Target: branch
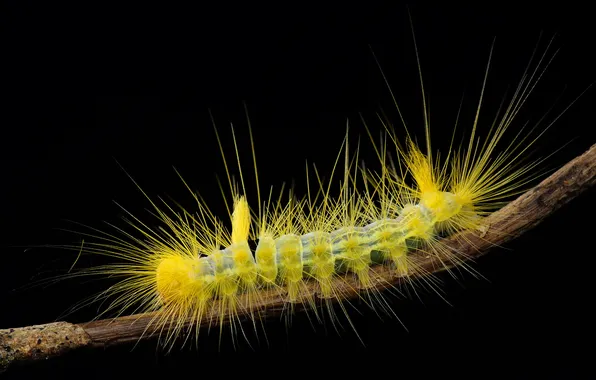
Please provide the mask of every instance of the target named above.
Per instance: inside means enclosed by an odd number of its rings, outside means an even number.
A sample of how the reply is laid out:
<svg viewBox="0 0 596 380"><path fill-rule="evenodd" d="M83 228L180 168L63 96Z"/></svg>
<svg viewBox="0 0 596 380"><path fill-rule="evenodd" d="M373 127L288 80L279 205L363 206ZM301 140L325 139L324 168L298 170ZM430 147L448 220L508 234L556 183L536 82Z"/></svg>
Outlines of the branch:
<svg viewBox="0 0 596 380"><path fill-rule="evenodd" d="M592 186L596 183L596 143L588 151L572 160L546 179L500 210L486 217L482 230L461 232L443 240L443 245L454 252L460 260L470 260L485 254L492 247L503 244L533 228L548 216ZM132 342L152 336L158 328L152 321L156 313L147 313L77 324L59 322L19 328L0 330L0 372L7 369L10 365L49 358L61 355L67 352L85 347L104 347ZM266 310L265 317L275 316L281 312L286 301L278 291L264 291L257 307ZM394 271L384 265L375 269L376 286L380 288L398 284L408 279L395 277ZM416 264L422 270L411 276L414 277L447 269L444 263L434 256L421 256ZM334 280L336 286L342 297L357 297L359 292L357 279L348 277ZM199 327L219 322L221 315L217 311L206 314ZM307 293L316 297L317 287L315 282L307 282ZM297 309L305 307L298 304Z"/></svg>

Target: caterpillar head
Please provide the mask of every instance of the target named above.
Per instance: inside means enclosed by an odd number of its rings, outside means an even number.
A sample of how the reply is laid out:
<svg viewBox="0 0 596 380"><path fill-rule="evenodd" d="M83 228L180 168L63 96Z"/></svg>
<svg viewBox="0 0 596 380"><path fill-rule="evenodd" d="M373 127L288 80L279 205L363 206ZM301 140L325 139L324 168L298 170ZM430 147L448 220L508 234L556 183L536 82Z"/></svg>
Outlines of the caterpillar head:
<svg viewBox="0 0 596 380"><path fill-rule="evenodd" d="M163 303L182 302L205 291L204 286L204 282L200 280L205 276L204 269L201 262L195 258L186 257L179 255L172 255L161 260L156 269L156 287Z"/></svg>
<svg viewBox="0 0 596 380"><path fill-rule="evenodd" d="M415 143L410 141L410 148L408 154L404 157L407 167L411 174L416 184L420 204L426 208L433 216L433 223L439 223L448 221L458 215L466 205L467 200L456 193L447 191L442 191L445 187L445 179L429 156L423 154Z"/></svg>
<svg viewBox="0 0 596 380"><path fill-rule="evenodd" d="M429 192L423 192L421 195L420 203L432 212L434 216L434 220L437 222L444 222L454 217L459 214L464 206L461 198L451 192L441 191L431 191Z"/></svg>

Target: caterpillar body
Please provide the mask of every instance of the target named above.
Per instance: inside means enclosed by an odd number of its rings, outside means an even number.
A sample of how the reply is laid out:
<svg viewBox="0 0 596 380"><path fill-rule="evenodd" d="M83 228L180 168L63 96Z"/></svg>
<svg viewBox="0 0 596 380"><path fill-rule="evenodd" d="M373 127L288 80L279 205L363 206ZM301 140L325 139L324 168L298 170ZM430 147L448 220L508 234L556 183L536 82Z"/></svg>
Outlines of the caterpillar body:
<svg viewBox="0 0 596 380"><path fill-rule="evenodd" d="M359 163L359 147L350 153L347 132L328 182L314 169L314 177L307 167L306 181L308 192L300 198L291 190L263 196L259 184L254 140L250 137L257 195L254 208L250 207L236 137L232 131L239 180L234 178L216 129L216 134L226 169L229 195L220 184L229 215L227 222L218 218L199 194L193 193L197 207L195 213L165 202L159 204L146 195L163 227L152 228L130 213L128 221L140 237L118 228L119 235L95 230L82 236L95 239L82 244L63 247L119 259L119 263L84 269L70 276L105 275L123 279L84 304L109 299L105 312L155 312L152 322L164 334L162 342L171 349L179 336L189 340L193 326L199 326L208 315L218 314L220 332L229 323L234 332L240 313L250 316L254 324L264 313L261 300L263 289L278 292L285 298L291 316L294 303L306 304L319 319L320 302L328 306L329 315L335 320L330 300L337 301L349 320L340 283L342 278L355 276L363 303L394 315L376 284L383 281L391 293L392 284L386 279L374 275L378 265L390 266L394 276L403 278L420 277L431 289L436 286L431 274L416 264L420 255L434 256L446 270L453 264L475 273L456 253L442 244L440 238L461 231L482 228L483 217L502 206L513 195L518 194L542 173L535 171L543 160L523 161L528 149L553 122L534 135L539 123L528 133L517 132L514 142L505 144L501 141L552 59L548 48L543 54L532 58L509 103L496 114L489 133L483 140L478 137L477 128L489 66L486 71L468 142L459 149L452 149L443 160L432 150L429 117L421 74L425 139L420 146L404 125L397 129L381 118L383 137L376 144L368 125L364 122L380 167L378 171ZM343 173L334 197L331 188L336 170ZM306 283L316 284L316 294L307 291Z"/></svg>

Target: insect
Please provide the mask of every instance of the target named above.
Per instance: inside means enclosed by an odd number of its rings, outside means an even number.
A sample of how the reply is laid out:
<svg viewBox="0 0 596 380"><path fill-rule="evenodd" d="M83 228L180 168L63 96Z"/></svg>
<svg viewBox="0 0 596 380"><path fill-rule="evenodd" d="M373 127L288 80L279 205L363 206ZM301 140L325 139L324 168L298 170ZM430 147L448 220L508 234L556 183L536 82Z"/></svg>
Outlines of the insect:
<svg viewBox="0 0 596 380"><path fill-rule="evenodd" d="M292 189L263 188L259 182L258 164L261 150L249 131L250 165L240 155L240 141L232 128L233 152L225 151L218 128L215 133L225 167L225 178L219 183L227 211L227 218L216 215L202 196L181 180L195 198L195 209L191 210L172 202L153 199L138 186L159 221L159 226L150 225L123 208L130 228L105 231L93 228L81 234L85 240L82 244L62 246L87 254L100 255L115 259L114 263L72 272L71 277L95 275L118 278L118 282L80 306L101 300L106 306L100 315L148 312L153 313L151 324L165 346L171 348L181 338L184 342L199 338L200 326L207 321L221 331L228 325L235 335L244 334L240 316L249 317L255 330L267 311L263 306L268 296L283 299L284 315L291 316L296 305L304 305L315 321L322 319L322 305L334 324L339 320L332 305L338 305L350 325L348 308L353 302L353 293L362 304L398 317L385 299L388 294L402 292L392 284L392 278L419 278L420 283L432 289L438 288L432 273L419 264L422 258L433 257L445 271L454 266L476 274L458 253L443 245L441 239L466 230L482 229L484 216L500 208L542 174L539 169L544 159L527 160L526 156L534 143L557 119L543 124L541 120L527 128L516 124L516 117L553 59L552 47L535 52L512 94L492 116L483 116L484 94L493 53L492 47L466 138L458 145L454 131L447 154L441 155L434 149L430 116L418 52L414 39L422 99L424 137L418 141L404 120L397 101L398 122L394 124L380 116L374 126L363 118L367 137L354 145L347 132L328 179L314 166L307 167L305 178L306 192L300 195ZM366 146L372 149L376 160L362 164L359 152ZM490 125L486 134L480 137L479 126L482 119ZM256 197L247 197L252 186ZM378 140L374 128L381 133Z"/></svg>

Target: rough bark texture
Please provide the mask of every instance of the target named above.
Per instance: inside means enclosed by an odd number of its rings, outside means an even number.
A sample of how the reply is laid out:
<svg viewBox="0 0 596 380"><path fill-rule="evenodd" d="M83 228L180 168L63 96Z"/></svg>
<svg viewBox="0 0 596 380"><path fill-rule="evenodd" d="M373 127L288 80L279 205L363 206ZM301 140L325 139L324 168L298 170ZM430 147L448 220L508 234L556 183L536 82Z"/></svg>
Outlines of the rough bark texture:
<svg viewBox="0 0 596 380"><path fill-rule="evenodd" d="M81 326L65 322L57 322L46 324L0 330L0 373L13 363L18 362L48 359L55 356L61 355L73 349L87 346L91 341L90 337Z"/></svg>
<svg viewBox="0 0 596 380"><path fill-rule="evenodd" d="M444 240L444 245L458 255L461 260L470 260L487 252L490 248L504 243L524 233L538 224L546 217L596 183L596 145L593 145L587 152L571 161L539 184L502 209L487 217L483 228L476 231L468 231L457 234ZM0 330L0 372L15 363L44 359L63 354L71 350L86 347L103 347L135 341L141 338L149 337L154 331L151 322L155 314L148 313L105 320L100 320L76 325L64 322L4 330ZM283 296L276 291L264 292L261 302L265 317L280 314L285 302ZM391 269L381 266L375 269L374 277L376 286L380 288L397 284L405 279L397 277ZM433 256L419 255L416 264L426 272L433 273L446 269L445 264ZM346 297L356 296L359 290L357 280L349 277L336 280L337 289ZM217 321L220 315L212 312L204 318L202 325L208 325ZM316 284L310 283L307 290L312 294L317 292ZM298 310L302 306L296 305Z"/></svg>

